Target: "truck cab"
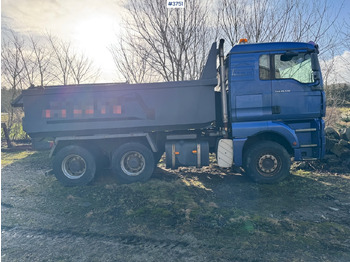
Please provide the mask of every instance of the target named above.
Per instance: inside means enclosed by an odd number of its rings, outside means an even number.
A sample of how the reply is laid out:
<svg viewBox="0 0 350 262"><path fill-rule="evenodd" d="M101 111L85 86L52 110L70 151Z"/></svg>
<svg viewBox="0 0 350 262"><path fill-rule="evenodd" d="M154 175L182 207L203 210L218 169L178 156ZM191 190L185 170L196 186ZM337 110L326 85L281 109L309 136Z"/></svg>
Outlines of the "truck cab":
<svg viewBox="0 0 350 262"><path fill-rule="evenodd" d="M278 166L278 156L270 153L276 151L268 146L279 147L295 160L313 160L322 158L325 151L324 122L321 118L325 116L325 96L320 68L317 56L319 47L313 43L262 43L260 44L240 44L233 47L225 59L226 75L226 86L229 106L230 130L233 141L234 164L239 166L243 165L251 174L255 172L251 170L256 166L257 174L252 178L267 182L273 179L273 173ZM255 163L252 162L250 154L258 149L256 144L263 144L270 149L260 156L255 156Z"/></svg>
<svg viewBox="0 0 350 262"><path fill-rule="evenodd" d="M325 108L322 102L324 98L323 86L317 56L317 49L315 45L303 43L265 43L263 44L243 44L234 46L229 53L227 61L231 108L231 116L233 122L265 120L277 120L281 119L286 120L309 119L318 118L324 116Z"/></svg>

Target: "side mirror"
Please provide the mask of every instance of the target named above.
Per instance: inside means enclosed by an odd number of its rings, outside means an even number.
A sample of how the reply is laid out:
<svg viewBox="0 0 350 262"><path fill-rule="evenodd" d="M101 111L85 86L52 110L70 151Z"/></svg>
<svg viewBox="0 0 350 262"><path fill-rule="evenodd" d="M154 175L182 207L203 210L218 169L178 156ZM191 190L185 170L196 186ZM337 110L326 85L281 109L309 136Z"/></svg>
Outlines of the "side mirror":
<svg viewBox="0 0 350 262"><path fill-rule="evenodd" d="M320 71L314 71L313 74L314 81L320 81L321 79L320 75Z"/></svg>
<svg viewBox="0 0 350 262"><path fill-rule="evenodd" d="M320 71L320 65L319 67L318 57L316 53L311 53L311 66L313 71Z"/></svg>

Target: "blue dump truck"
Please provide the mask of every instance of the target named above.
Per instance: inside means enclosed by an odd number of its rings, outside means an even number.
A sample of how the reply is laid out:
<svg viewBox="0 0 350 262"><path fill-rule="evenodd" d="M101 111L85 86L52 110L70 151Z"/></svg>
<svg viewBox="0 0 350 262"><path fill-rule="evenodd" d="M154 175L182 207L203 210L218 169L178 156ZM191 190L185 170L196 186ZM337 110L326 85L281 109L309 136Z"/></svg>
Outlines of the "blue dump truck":
<svg viewBox="0 0 350 262"><path fill-rule="evenodd" d="M223 47L224 41L220 40L219 46L213 44L199 80L156 83L134 84L121 83L39 87L25 89L12 105L24 108L23 129L35 140L50 137L55 139L50 155L53 159L53 171L59 181L68 186L85 185L92 181L98 168L108 166L122 184L149 180L157 163L165 151L167 168L176 168L182 166L204 166L209 164L209 153L216 153L218 165L224 168L235 166L242 167L253 180L260 183L272 183L280 181L289 175L291 161L314 160L322 158L325 152L324 121L326 102L318 56L318 46L313 43L291 43L287 42L251 44L236 44L225 57Z"/></svg>

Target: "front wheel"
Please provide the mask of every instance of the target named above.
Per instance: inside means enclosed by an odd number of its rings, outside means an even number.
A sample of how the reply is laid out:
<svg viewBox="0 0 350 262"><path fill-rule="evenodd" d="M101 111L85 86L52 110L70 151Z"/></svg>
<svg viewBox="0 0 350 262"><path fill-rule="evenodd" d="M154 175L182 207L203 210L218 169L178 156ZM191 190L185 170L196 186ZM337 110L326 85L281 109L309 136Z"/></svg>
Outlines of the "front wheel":
<svg viewBox="0 0 350 262"><path fill-rule="evenodd" d="M63 185L68 186L77 186L86 185L94 179L96 171L96 164L95 159L89 151L82 147L74 145L70 145L60 150L55 156L53 160L53 167L54 173L56 177Z"/></svg>
<svg viewBox="0 0 350 262"><path fill-rule="evenodd" d="M122 183L126 183L141 182L147 181L151 176L154 170L155 164L154 156L152 151L144 145L139 143L126 143L117 148L113 154L112 159L112 172L116 175L118 180Z"/></svg>
<svg viewBox="0 0 350 262"><path fill-rule="evenodd" d="M277 143L272 141L263 141L252 146L248 148L244 155L244 168L246 172L255 182L262 183L273 183L278 182L284 179L289 175L290 171L290 167L291 163L289 154L284 147Z"/></svg>

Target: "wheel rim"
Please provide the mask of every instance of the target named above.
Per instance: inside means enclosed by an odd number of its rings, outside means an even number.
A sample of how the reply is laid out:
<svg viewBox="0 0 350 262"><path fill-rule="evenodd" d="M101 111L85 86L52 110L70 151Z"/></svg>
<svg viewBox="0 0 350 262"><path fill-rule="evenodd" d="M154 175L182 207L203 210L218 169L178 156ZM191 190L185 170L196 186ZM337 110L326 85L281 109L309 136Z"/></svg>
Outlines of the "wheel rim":
<svg viewBox="0 0 350 262"><path fill-rule="evenodd" d="M275 156L271 154L265 154L261 156L260 157L258 160L257 166L260 174L266 177L271 177L273 176L280 170L281 166L281 161L279 161L278 157Z"/></svg>
<svg viewBox="0 0 350 262"><path fill-rule="evenodd" d="M87 169L87 165L86 162L83 157L82 157L78 155L72 154L67 156L66 156L62 162L62 171L65 176L70 179L78 179L82 177L85 173Z"/></svg>
<svg viewBox="0 0 350 262"><path fill-rule="evenodd" d="M145 167L145 160L144 156L140 153L136 151L130 151L123 155L123 156L121 160L121 168L124 173L129 176L137 176L141 174L144 171Z"/></svg>

